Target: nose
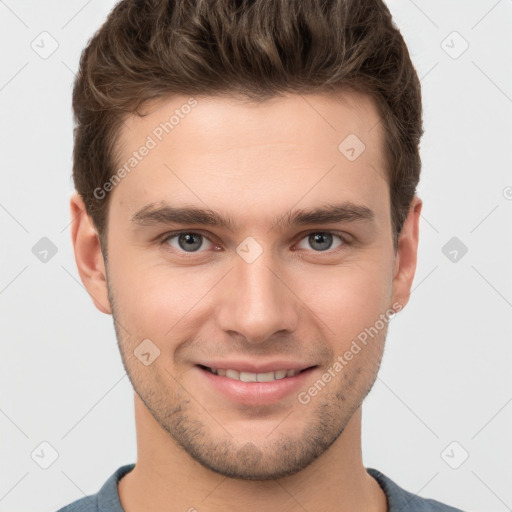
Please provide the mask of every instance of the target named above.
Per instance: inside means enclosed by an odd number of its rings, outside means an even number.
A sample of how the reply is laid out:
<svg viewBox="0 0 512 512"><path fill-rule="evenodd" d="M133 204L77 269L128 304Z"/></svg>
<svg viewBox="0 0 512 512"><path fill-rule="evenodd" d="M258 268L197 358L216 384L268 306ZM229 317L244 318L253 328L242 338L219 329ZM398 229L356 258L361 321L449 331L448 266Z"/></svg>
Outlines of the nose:
<svg viewBox="0 0 512 512"><path fill-rule="evenodd" d="M222 296L216 308L216 318L219 328L231 335L236 334L242 336L245 341L251 343L261 343L277 334L289 334L297 329L298 321L300 317L300 302L291 289L289 274L273 261L271 255L265 252L255 261L249 264L241 258L235 256L235 267L228 275L222 290Z"/></svg>

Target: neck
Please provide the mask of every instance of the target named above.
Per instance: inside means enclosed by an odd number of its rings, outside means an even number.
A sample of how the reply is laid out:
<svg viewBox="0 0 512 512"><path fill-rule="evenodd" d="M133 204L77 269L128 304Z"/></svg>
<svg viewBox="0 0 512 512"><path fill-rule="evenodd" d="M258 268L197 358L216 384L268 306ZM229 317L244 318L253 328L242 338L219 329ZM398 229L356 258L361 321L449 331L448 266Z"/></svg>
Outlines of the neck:
<svg viewBox="0 0 512 512"><path fill-rule="evenodd" d="M268 481L249 481L229 478L205 468L186 453L156 422L138 396L134 393L138 455L135 468L121 479L118 485L120 500L125 512L148 510L219 512L227 510L304 512L326 511L346 512L354 510L365 510L369 512L387 512L386 497L378 484L366 471L362 463L361 444L361 408L356 411L343 432L327 451L300 472L290 476Z"/></svg>

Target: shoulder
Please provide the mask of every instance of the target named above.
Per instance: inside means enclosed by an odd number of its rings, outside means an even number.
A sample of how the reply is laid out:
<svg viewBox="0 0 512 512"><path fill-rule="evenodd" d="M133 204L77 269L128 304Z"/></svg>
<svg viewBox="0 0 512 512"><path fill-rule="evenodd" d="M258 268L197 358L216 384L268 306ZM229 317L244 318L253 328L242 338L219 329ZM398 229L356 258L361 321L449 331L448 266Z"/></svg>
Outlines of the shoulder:
<svg viewBox="0 0 512 512"><path fill-rule="evenodd" d="M97 495L89 495L73 502L65 506L56 512L95 512L99 510L97 504Z"/></svg>
<svg viewBox="0 0 512 512"><path fill-rule="evenodd" d="M386 495L388 502L388 512L464 512L461 510L432 499L423 498L404 489L399 486L393 481L381 472L373 468L366 468L367 472L378 482Z"/></svg>
<svg viewBox="0 0 512 512"><path fill-rule="evenodd" d="M135 464L129 464L120 467L111 475L96 494L92 494L79 499L65 506L56 512L124 512L121 506L119 497L117 484L121 478L135 467Z"/></svg>

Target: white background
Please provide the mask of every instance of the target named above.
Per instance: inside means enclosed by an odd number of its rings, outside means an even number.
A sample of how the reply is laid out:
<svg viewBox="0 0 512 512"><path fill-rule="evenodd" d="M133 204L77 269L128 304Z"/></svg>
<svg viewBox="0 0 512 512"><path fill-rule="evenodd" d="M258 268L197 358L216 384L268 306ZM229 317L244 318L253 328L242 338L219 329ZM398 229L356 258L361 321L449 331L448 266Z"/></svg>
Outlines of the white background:
<svg viewBox="0 0 512 512"><path fill-rule="evenodd" d="M512 511L512 346L511 342L512 285L512 0L453 1L394 0L387 3L405 39L422 83L425 133L421 147L423 166L419 194L424 201L418 267L410 303L391 324L380 375L363 408L363 453L365 466L377 468L408 490L471 511ZM118 466L136 461L133 393L118 352L111 317L98 313L78 277L70 240L68 199L73 189L71 177L72 132L71 91L80 53L115 3L108 1L4 1L0 2L0 138L1 152L0 221L3 234L0 273L1 329L1 407L2 463L0 481L0 511L52 511L85 495L96 492ZM55 52L44 60L30 46L45 30L59 43ZM58 459L44 470L30 456L46 440L58 453ZM45 264L35 257L31 248L44 236L57 246L57 253ZM442 252L442 247L455 235L469 251L454 263ZM470 457L456 470L444 461L457 462L466 450ZM463 42L456 32L470 45L458 58ZM441 455L452 441L459 443L448 448L448 458Z"/></svg>

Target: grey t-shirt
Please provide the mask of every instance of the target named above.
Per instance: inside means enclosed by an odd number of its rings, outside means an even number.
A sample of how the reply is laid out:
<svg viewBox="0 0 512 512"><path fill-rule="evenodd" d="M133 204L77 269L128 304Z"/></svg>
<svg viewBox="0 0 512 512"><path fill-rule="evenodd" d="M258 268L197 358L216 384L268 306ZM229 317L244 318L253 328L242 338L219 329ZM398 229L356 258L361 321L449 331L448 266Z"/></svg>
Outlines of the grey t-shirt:
<svg viewBox="0 0 512 512"><path fill-rule="evenodd" d="M377 481L383 490L387 498L388 506L388 512L464 512L459 509L448 506L434 500L422 498L403 489L383 474L377 470L372 468L366 468L368 473ZM57 512L124 512L120 502L117 486L118 482L123 476L134 468L136 464L128 464L117 469L108 479L97 494L86 496L58 510Z"/></svg>

